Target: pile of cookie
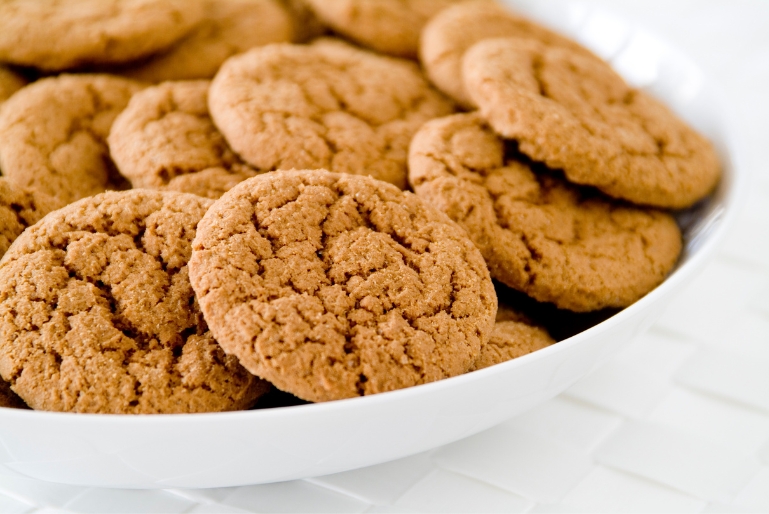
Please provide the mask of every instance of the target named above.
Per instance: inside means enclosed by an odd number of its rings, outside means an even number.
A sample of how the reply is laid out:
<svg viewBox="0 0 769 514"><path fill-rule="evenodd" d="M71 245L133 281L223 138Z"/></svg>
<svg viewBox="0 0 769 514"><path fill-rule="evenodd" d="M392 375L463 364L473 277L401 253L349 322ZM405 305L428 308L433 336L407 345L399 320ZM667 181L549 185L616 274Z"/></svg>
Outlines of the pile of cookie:
<svg viewBox="0 0 769 514"><path fill-rule="evenodd" d="M234 410L281 404L266 400L278 390L312 403L375 394L443 379L487 367L554 344L552 320L614 312L635 302L665 279L681 252L681 233L670 211L689 207L713 192L720 175L718 159L709 142L648 95L627 85L609 66L582 46L486 0L39 0L0 0L0 399L3 405L48 410L99 413L180 413Z"/></svg>

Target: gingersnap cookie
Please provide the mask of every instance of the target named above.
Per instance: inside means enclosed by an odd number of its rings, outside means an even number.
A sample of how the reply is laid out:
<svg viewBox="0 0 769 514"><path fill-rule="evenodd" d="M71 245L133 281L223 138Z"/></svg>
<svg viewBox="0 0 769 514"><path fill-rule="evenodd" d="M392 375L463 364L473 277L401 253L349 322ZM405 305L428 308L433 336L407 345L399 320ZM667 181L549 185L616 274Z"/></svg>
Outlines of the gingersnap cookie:
<svg viewBox="0 0 769 514"><path fill-rule="evenodd" d="M0 65L0 104L1 104L17 91L26 85L27 81L23 77L4 66Z"/></svg>
<svg viewBox="0 0 769 514"><path fill-rule="evenodd" d="M0 61L54 71L69 69L91 64L121 63L140 58L169 47L188 32L204 17L203 3L197 0L3 0L0 3Z"/></svg>
<svg viewBox="0 0 769 514"><path fill-rule="evenodd" d="M243 366L281 389L309 401L323 401L367 395L426 383L466 372L474 363L493 326L497 298L483 258L461 228L411 194L371 178L316 170L269 173L244 181L218 200L199 224L190 265L190 278L209 326L226 352L237 356Z"/></svg>
<svg viewBox="0 0 769 514"><path fill-rule="evenodd" d="M104 193L75 203L53 213L25 231L0 262L0 374L33 409L98 413L181 413L247 409L269 386L243 369L234 357L226 356L209 331L200 312L189 281L187 264L197 224L212 201L192 195L145 190Z"/></svg>
<svg viewBox="0 0 769 514"><path fill-rule="evenodd" d="M480 354L470 371L481 369L516 358L546 347L556 342L544 328L537 326L524 315L505 305L500 302L497 313L496 321L489 340L482 348Z"/></svg>
<svg viewBox="0 0 769 514"><path fill-rule="evenodd" d="M16 188L11 186L5 178L0 177L0 258L2 257L16 238L28 227L36 223L50 212L62 207L64 204L55 198L28 188Z"/></svg>
<svg viewBox="0 0 769 514"><path fill-rule="evenodd" d="M451 112L451 104L429 86L413 63L375 55L343 43L325 42L308 46L277 44L253 49L226 61L214 79L209 94L209 106L212 118L231 146L244 160L261 170L326 168L334 172L369 175L404 188L406 184L406 163L408 144L414 132L427 120Z"/></svg>
<svg viewBox="0 0 769 514"><path fill-rule="evenodd" d="M542 302L550 302L561 308L580 312L630 305L661 283L676 262L682 246L680 230L671 216L662 212L625 205L574 186L548 173L536 172L518 156L505 155L505 144L477 114L460 114L428 122L414 137L410 152L409 179L416 193L427 203L445 212L463 227L481 251L495 279Z"/></svg>
<svg viewBox="0 0 769 514"><path fill-rule="evenodd" d="M291 16L293 25L294 41L298 43L308 42L327 33L328 29L317 17L308 3L308 0L281 0L282 4L286 7Z"/></svg>
<svg viewBox="0 0 769 514"><path fill-rule="evenodd" d="M504 137L516 140L521 151L533 159L563 170L570 182L594 186L614 197L661 208L685 208L708 195L714 188L720 176L718 156L710 143L660 103L642 91L632 88L602 60L577 53L565 48L554 48L531 40L497 39L482 41L466 52L463 71L466 88L494 130Z"/></svg>
<svg viewBox="0 0 769 514"><path fill-rule="evenodd" d="M338 33L364 46L382 53L399 57L412 58L417 57L420 32L427 21L439 12L461 0L306 0L319 18Z"/></svg>
<svg viewBox="0 0 769 514"><path fill-rule="evenodd" d="M167 82L146 89L134 95L126 108L115 119L108 140L111 155L121 174L128 178L135 188L163 189L191 193L211 198L219 198L222 194L241 181L257 174L256 170L243 163L229 147L209 116L207 102L210 81Z"/></svg>
<svg viewBox="0 0 769 514"><path fill-rule="evenodd" d="M503 37L517 37L537 40L548 46L570 48L576 52L592 55L588 50L577 43L517 14L510 12L507 8L489 0L477 0L464 2L441 11L425 25L420 41L420 59L428 77L435 86L462 106L469 109L475 107L473 100L466 90L462 78L462 59L465 52L476 43L485 39Z"/></svg>
<svg viewBox="0 0 769 514"><path fill-rule="evenodd" d="M254 47L277 42L291 42L293 34L292 21L286 9L276 0L204 0L206 15L203 21L190 33L168 50L152 57L146 61L121 70L120 74L134 79L152 82L176 80L209 79L213 77L223 62L230 57Z"/></svg>
<svg viewBox="0 0 769 514"><path fill-rule="evenodd" d="M117 187L120 179L109 156L106 141L113 120L125 107L133 94L141 89L140 83L108 75L62 75L57 77L40 80L26 87L4 103L0 116L0 168L11 183L18 187L29 187L58 198L67 203Z"/></svg>

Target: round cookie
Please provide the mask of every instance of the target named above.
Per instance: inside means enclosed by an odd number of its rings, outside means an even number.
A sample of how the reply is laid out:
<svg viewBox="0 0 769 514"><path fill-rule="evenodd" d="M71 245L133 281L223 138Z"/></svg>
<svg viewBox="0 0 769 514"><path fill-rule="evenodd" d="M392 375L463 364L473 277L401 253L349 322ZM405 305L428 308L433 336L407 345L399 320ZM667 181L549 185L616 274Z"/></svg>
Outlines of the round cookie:
<svg viewBox="0 0 769 514"><path fill-rule="evenodd" d="M134 79L152 82L174 80L211 79L225 60L230 57L254 47L276 42L291 42L293 35L292 21L287 10L276 0L205 0L206 15L204 20L188 35L168 50L143 62L122 70L120 74Z"/></svg>
<svg viewBox="0 0 769 514"><path fill-rule="evenodd" d="M416 193L426 202L445 212L465 229L481 251L495 279L542 302L550 302L561 308L581 312L630 305L659 284L673 267L681 250L681 235L673 217L662 212L625 205L577 188L547 173L535 173L527 163L505 155L504 143L477 114L460 114L428 122L415 136L410 150L409 179Z"/></svg>
<svg viewBox="0 0 769 514"><path fill-rule="evenodd" d="M461 0L306 0L318 17L337 32L364 46L382 53L399 57L416 58L418 51L420 33L426 22L439 12Z"/></svg>
<svg viewBox="0 0 769 514"><path fill-rule="evenodd" d="M27 84L27 81L22 77L5 66L0 65L0 104L7 100L13 94Z"/></svg>
<svg viewBox="0 0 769 514"><path fill-rule="evenodd" d="M107 75L63 75L41 80L26 87L4 103L0 115L0 168L11 183L19 187L29 187L58 198L67 203L117 187L121 178L116 172L109 156L106 141L113 120L125 107L133 94L141 89L140 83Z"/></svg>
<svg viewBox="0 0 769 514"><path fill-rule="evenodd" d="M498 307L495 325L489 340L482 348L480 354L470 371L478 370L513 359L546 347L556 342L544 328L539 327L532 323L527 317L500 303Z"/></svg>
<svg viewBox="0 0 769 514"><path fill-rule="evenodd" d="M189 282L187 265L196 225L212 202L193 195L145 190L110 192L81 200L51 214L22 234L0 263L0 374L33 409L99 413L172 413L234 410L250 407L269 386L243 369L235 358L226 356L206 327Z"/></svg>
<svg viewBox="0 0 769 514"><path fill-rule="evenodd" d="M404 188L406 184L406 164L408 145L413 134L426 120L452 112L450 103L430 87L413 63L379 56L337 41L326 41L311 46L279 44L256 48L228 60L213 80L209 94L209 106L212 118L231 146L244 160L261 170L326 168L334 172L369 175Z"/></svg>
<svg viewBox="0 0 769 514"><path fill-rule="evenodd" d="M118 116L112 126L108 141L111 155L121 174L128 178L135 188L165 189L191 193L211 198L218 198L237 183L259 173L239 159L229 147L221 134L214 125L208 113L207 98L210 81L167 82L146 89L134 95L126 108Z"/></svg>
<svg viewBox="0 0 769 514"><path fill-rule="evenodd" d="M449 96L462 106L469 109L475 106L462 81L462 59L465 51L478 42L488 38L507 37L517 37L534 39L550 46L571 48L575 51L591 55L590 51L573 41L510 11L506 8L490 0L476 0L462 3L444 10L438 14L425 25L420 42L420 59L428 77L436 87Z"/></svg>
<svg viewBox="0 0 769 514"><path fill-rule="evenodd" d="M140 58L169 47L193 28L203 17L203 4L198 0L0 0L0 61L54 71L64 70L91 64L121 63Z"/></svg>
<svg viewBox="0 0 769 514"><path fill-rule="evenodd" d="M2 257L16 238L28 227L36 223L50 212L64 206L62 202L52 197L28 188L16 188L11 186L5 178L0 177L0 258Z"/></svg>
<svg viewBox="0 0 769 514"><path fill-rule="evenodd" d="M463 71L466 88L494 130L504 137L516 140L524 154L553 168L562 169L570 181L596 187L607 194L639 204L676 209L687 207L708 195L714 188L720 176L718 156L708 141L648 94L630 87L602 60L580 54L564 48L553 48L531 40L509 39L484 40L466 52Z"/></svg>
<svg viewBox="0 0 769 514"><path fill-rule="evenodd" d="M190 277L206 319L225 351L236 355L249 371L270 381L278 388L309 401L324 401L366 395L417 385L464 373L470 368L490 334L496 311L496 295L483 259L463 230L441 213L429 207L412 194L371 178L316 170L270 173L244 181L219 199L200 222L190 262Z"/></svg>

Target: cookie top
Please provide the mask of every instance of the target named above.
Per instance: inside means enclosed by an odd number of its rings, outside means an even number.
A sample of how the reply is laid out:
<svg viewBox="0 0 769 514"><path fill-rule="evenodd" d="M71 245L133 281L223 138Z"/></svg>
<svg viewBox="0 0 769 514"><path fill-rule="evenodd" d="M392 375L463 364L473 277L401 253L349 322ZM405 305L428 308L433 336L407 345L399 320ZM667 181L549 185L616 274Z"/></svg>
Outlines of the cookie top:
<svg viewBox="0 0 769 514"><path fill-rule="evenodd" d="M223 62L231 56L254 47L276 42L290 42L293 35L292 21L286 9L276 0L204 0L206 15L204 20L189 34L165 52L152 57L147 61L122 70L119 74L135 79L150 82L159 82L171 80L208 79L213 77Z"/></svg>
<svg viewBox="0 0 769 514"><path fill-rule="evenodd" d="M495 325L488 342L482 347L481 352L470 371L481 369L513 359L546 347L556 342L544 328L537 326L522 314L500 303L498 307Z"/></svg>
<svg viewBox="0 0 769 514"><path fill-rule="evenodd" d="M52 197L28 188L15 188L4 178L0 176L0 258L2 257L16 238L28 227L36 223L50 212L64 206L62 202Z"/></svg>
<svg viewBox="0 0 769 514"><path fill-rule="evenodd" d="M236 358L226 356L207 329L188 279L187 262L196 225L212 201L192 195L144 190L105 193L68 205L24 232L0 263L0 374L33 409L101 413L172 413L247 409L268 386L238 365Z"/></svg>
<svg viewBox="0 0 769 514"><path fill-rule="evenodd" d="M175 190L212 198L216 198L241 181L257 174L256 170L243 163L229 147L209 116L207 101L209 81L166 82L146 89L134 95L126 108L115 119L108 139L110 153L121 174L128 178L134 187L143 188Z"/></svg>
<svg viewBox="0 0 769 514"><path fill-rule="evenodd" d="M26 85L27 81L23 77L4 66L0 65L0 105L14 93Z"/></svg>
<svg viewBox="0 0 769 514"><path fill-rule="evenodd" d="M417 385L467 372L490 335L496 311L496 295L483 258L459 226L409 193L370 178L316 170L269 173L242 182L217 201L199 225L190 266L190 277L207 321L225 351L237 355L244 367L282 389L308 401L323 401L366 395Z"/></svg>
<svg viewBox="0 0 769 514"><path fill-rule="evenodd" d="M413 63L375 55L340 42L326 40L309 46L277 44L256 48L228 60L213 80L209 95L209 106L212 118L234 150L246 161L261 170L326 168L334 172L369 175L404 188L406 184L406 162L408 146L413 134L426 120L452 112L450 103L430 87Z"/></svg>
<svg viewBox="0 0 769 514"><path fill-rule="evenodd" d="M427 21L437 13L461 0L307 0L318 17L337 32L364 46L389 55L400 57L413 58L417 56L421 30Z"/></svg>
<svg viewBox="0 0 769 514"><path fill-rule="evenodd" d="M546 28L528 19L508 11L507 8L489 0L476 0L462 3L444 10L429 21L424 28L420 42L420 59L430 80L443 92L465 108L471 108L475 106L462 81L462 59L465 51L478 42L488 38L509 37L530 38L550 46L570 48L578 52L592 55L589 51L577 43Z"/></svg>
<svg viewBox="0 0 769 514"><path fill-rule="evenodd" d="M0 61L54 71L101 63L120 63L143 57L168 47L189 32L204 16L202 3L197 0L3 0L0 3Z"/></svg>
<svg viewBox="0 0 769 514"><path fill-rule="evenodd" d="M608 307L624 307L639 299L662 281L675 264L681 249L681 232L671 216L654 210L632 207L612 201L593 192L579 189L548 173L536 173L519 158L505 155L505 145L477 114L462 114L428 122L415 136L410 151L409 178L415 192L429 204L444 211L464 228L485 256L493 278L540 301L553 303L560 308L583 312Z"/></svg>
<svg viewBox="0 0 769 514"><path fill-rule="evenodd" d="M9 181L20 187L30 187L69 203L83 197L94 195L115 186L116 175L105 143L113 120L127 104L132 94L141 89L141 85L134 81L106 75L62 75L57 77L40 80L26 87L4 103L0 116L0 168Z"/></svg>
<svg viewBox="0 0 769 514"><path fill-rule="evenodd" d="M597 187L609 195L636 203L665 208L686 208L713 191L720 175L719 159L710 143L660 103L645 93L630 87L602 60L563 48L550 47L531 40L497 39L481 41L466 53L463 71L466 88L497 134L517 141L522 152L537 161L544 162L550 167L562 169L570 181Z"/></svg>

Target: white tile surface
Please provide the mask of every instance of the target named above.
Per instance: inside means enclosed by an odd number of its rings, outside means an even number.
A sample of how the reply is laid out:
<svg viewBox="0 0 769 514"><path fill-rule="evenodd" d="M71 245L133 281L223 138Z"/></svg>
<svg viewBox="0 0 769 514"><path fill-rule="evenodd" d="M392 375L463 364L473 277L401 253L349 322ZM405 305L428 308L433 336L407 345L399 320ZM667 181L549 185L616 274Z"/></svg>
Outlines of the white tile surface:
<svg viewBox="0 0 769 514"><path fill-rule="evenodd" d="M369 508L370 504L319 486L303 481L294 481L274 484L259 485L236 488L221 503L225 505L240 508L249 512L268 513L289 513L312 512L347 513L363 512Z"/></svg>
<svg viewBox="0 0 769 514"><path fill-rule="evenodd" d="M126 490L90 488L63 506L68 510L85 513L124 513L149 512L182 513L195 506L193 502L167 492L158 490Z"/></svg>
<svg viewBox="0 0 769 514"><path fill-rule="evenodd" d="M643 513L666 512L700 512L708 502L667 487L629 475L625 473L598 465L588 476L563 499L563 505L590 512L634 512Z"/></svg>
<svg viewBox="0 0 769 514"><path fill-rule="evenodd" d="M761 470L736 497L733 503L738 506L759 510L765 512L769 512L769 466L764 466Z"/></svg>
<svg viewBox="0 0 769 514"><path fill-rule="evenodd" d="M34 505L28 503L22 502L17 499L1 494L0 495L0 512L7 514L20 514L29 512L35 509Z"/></svg>
<svg viewBox="0 0 769 514"><path fill-rule="evenodd" d="M578 451L556 440L537 436L511 426L502 425L477 435L444 447L435 452L434 459L439 466L489 483L536 501L556 503L589 472L592 466L588 453Z"/></svg>
<svg viewBox="0 0 769 514"><path fill-rule="evenodd" d="M741 490L761 468L756 458L686 433L646 422L630 421L609 437L594 454L597 461L605 465L638 475L709 501L729 502L736 493Z"/></svg>

